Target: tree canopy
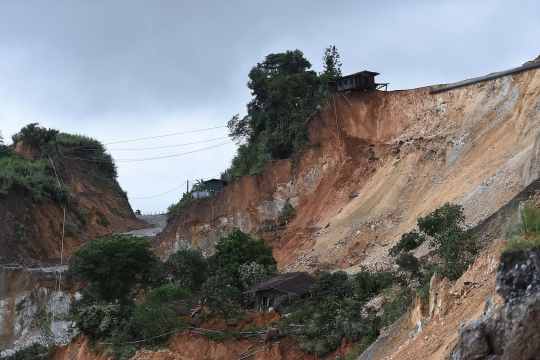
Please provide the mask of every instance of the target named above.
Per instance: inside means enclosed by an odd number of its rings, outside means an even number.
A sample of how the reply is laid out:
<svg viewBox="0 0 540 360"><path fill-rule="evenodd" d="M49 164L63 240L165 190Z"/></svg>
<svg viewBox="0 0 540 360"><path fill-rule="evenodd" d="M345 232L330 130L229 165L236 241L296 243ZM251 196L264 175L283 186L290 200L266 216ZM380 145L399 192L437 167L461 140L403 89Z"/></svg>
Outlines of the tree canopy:
<svg viewBox="0 0 540 360"><path fill-rule="evenodd" d="M238 228L234 228L227 237L222 237L215 247L216 253L209 259L214 267L214 272L223 272L232 276L237 286L241 287L239 269L241 265L255 263L264 266L272 273L277 273L277 262L273 256L271 246L266 245L264 239L255 239L243 232Z"/></svg>
<svg viewBox="0 0 540 360"><path fill-rule="evenodd" d="M181 250L172 254L162 265L159 270L166 279L167 282L177 283L193 292L198 290L208 275L208 265L206 260L204 257L200 248Z"/></svg>
<svg viewBox="0 0 540 360"><path fill-rule="evenodd" d="M309 70L312 66L299 49L282 53L270 54L266 56L263 62L259 63L251 69L247 85L254 97L247 105L247 116L241 117L237 114L228 122L229 136L240 145L237 154L234 158L230 167L223 175L227 181L232 181L235 177L251 174L258 171L269 159L284 159L300 153L307 138L307 127L306 120L313 111L316 105L314 90L318 81L318 77L315 71Z"/></svg>
<svg viewBox="0 0 540 360"><path fill-rule="evenodd" d="M118 301L122 304L129 300L129 297L137 286L145 286L158 263L158 259L150 247L150 242L145 239L116 235L110 238L89 243L84 247L74 253L70 261L67 275L68 279L81 281L88 284L88 291L94 294L100 300L108 302Z"/></svg>

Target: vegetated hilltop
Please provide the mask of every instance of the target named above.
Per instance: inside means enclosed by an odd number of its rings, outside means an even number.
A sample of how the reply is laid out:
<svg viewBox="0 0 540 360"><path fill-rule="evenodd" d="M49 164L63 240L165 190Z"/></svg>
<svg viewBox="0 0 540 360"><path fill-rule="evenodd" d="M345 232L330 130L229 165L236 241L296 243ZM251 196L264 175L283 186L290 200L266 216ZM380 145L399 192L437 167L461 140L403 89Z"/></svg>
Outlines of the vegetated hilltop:
<svg viewBox="0 0 540 360"><path fill-rule="evenodd" d="M149 226L137 220L128 202L126 194L120 187L116 179L116 168L112 159L98 141L82 136L66 134L51 129L47 130L31 124L13 136L14 142L13 149L2 145L0 180L0 245L2 249L0 256L0 265L23 265L35 260L42 262L56 264L60 258L62 233L64 230L63 259L68 259L71 253L85 243L87 239L97 239L103 236ZM66 216L65 221L63 209L66 205Z"/></svg>
<svg viewBox="0 0 540 360"><path fill-rule="evenodd" d="M320 269L345 269L350 272L357 272L360 266L392 266L387 256L388 250L402 234L414 228L416 220L447 202L463 204L468 225L475 225L498 209L539 176L537 150L539 146L540 76L537 70L435 95L429 95L430 87L403 91L385 92L373 91L336 94L326 100L310 121L308 148L295 164L285 159L266 164L259 173L236 179L222 191L209 198L197 200L183 207L163 232L156 245L158 254L164 257L179 248L201 246L208 255L212 253L214 243L236 226L253 235L262 236L272 245L280 267L285 271L300 270L314 272ZM296 217L279 226L278 218L287 202L294 207Z"/></svg>

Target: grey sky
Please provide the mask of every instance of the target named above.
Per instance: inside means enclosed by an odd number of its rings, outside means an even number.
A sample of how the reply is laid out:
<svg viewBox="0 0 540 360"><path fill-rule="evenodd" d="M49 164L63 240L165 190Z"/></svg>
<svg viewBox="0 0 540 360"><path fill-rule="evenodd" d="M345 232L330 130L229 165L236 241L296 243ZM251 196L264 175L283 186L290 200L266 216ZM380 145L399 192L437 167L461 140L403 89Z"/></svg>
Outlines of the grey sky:
<svg viewBox="0 0 540 360"><path fill-rule="evenodd" d="M321 58L325 46L337 45L345 74L367 69L380 72L379 81L390 83L390 90L411 88L456 81L518 66L540 55L540 3L532 1L236 1L21 1L0 1L0 129L6 139L31 121L66 132L86 134L106 143L223 125L235 113L243 114L250 97L246 84L248 71L268 53L300 49L318 72L322 70ZM117 164L182 180L216 176L227 167L235 149L233 143L214 149L162 160ZM226 136L226 128L211 131L123 144L128 146L109 145L114 158L139 158L181 153L202 148L220 141L160 150L135 151L111 150L118 148L136 148L182 144ZM159 194L180 185L178 181L162 178L120 166L120 183L131 197L145 197ZM181 196L182 188L163 196L148 200L131 200L132 206L143 211L162 211Z"/></svg>

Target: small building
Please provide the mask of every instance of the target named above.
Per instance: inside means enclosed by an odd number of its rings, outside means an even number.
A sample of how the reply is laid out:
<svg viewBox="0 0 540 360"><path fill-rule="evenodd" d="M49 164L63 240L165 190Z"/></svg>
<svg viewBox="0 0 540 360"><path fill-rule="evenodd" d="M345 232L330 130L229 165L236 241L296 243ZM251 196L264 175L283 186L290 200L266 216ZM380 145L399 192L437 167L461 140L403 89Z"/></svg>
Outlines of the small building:
<svg viewBox="0 0 540 360"><path fill-rule="evenodd" d="M295 294L303 298L308 297L311 286L315 283L316 279L314 276L304 272L296 272L292 273L281 274L268 280L252 285L245 290L244 293L255 293L254 309L258 309L263 307L267 309L272 306L276 311L280 312L284 309L275 308L276 300L281 296L288 294Z"/></svg>
<svg viewBox="0 0 540 360"><path fill-rule="evenodd" d="M365 70L363 71L332 80L327 83L329 93L344 91L367 90L380 90L384 88L387 89L388 83L375 83L375 76L379 75L379 73Z"/></svg>
<svg viewBox="0 0 540 360"><path fill-rule="evenodd" d="M224 187L228 185L228 182L223 180L215 179L209 179L211 180L204 181L205 187L205 189L211 193L223 189Z"/></svg>
<svg viewBox="0 0 540 360"><path fill-rule="evenodd" d="M206 190L198 191L192 191L192 195L194 199L199 198L207 197L211 195L216 191L223 189L224 187L228 185L228 182L223 180L215 179L209 179L211 180L204 181L205 189Z"/></svg>

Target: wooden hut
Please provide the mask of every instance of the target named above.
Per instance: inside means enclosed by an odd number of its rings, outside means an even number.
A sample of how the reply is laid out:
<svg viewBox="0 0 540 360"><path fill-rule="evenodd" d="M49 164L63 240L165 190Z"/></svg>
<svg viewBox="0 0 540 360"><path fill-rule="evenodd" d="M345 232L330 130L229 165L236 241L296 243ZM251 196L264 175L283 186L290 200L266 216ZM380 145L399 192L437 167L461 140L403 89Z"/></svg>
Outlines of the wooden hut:
<svg viewBox="0 0 540 360"><path fill-rule="evenodd" d="M271 307L280 312L284 309L276 308L276 300L281 296L288 294L295 294L301 297L305 297L309 296L309 291L311 287L315 282L316 278L306 272L296 272L292 273L281 274L268 280L252 285L245 290L244 293L255 293L255 299L254 308L256 309L263 308L267 310Z"/></svg>

